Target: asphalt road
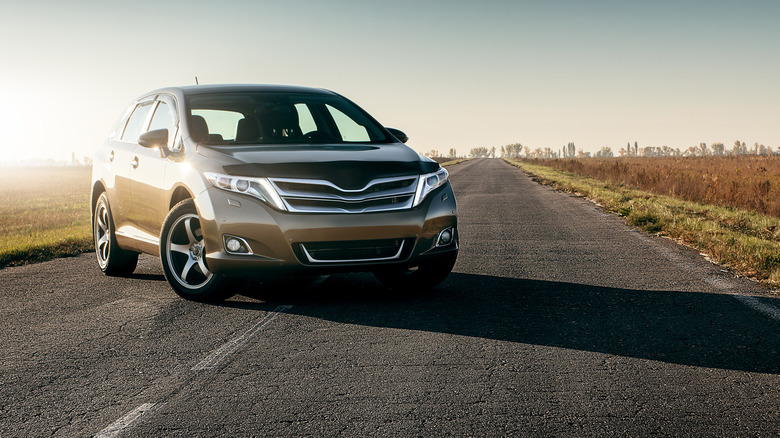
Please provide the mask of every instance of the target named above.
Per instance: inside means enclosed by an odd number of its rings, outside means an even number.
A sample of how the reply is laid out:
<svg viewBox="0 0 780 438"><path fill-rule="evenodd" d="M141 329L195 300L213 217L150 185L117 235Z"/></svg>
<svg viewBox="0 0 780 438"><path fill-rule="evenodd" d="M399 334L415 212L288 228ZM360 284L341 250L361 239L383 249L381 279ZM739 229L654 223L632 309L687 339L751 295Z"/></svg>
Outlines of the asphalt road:
<svg viewBox="0 0 780 438"><path fill-rule="evenodd" d="M0 436L481 436L778 436L780 426L780 302L747 281L734 278L693 251L668 240L638 232L585 200L535 184L523 173L500 160L470 160L449 169L459 202L461 251L454 273L438 288L425 295L393 295L368 274L331 276L314 289L246 287L224 304L199 304L177 298L165 283L157 258L143 257L133 278L107 278L99 272L93 254L0 271Z"/></svg>

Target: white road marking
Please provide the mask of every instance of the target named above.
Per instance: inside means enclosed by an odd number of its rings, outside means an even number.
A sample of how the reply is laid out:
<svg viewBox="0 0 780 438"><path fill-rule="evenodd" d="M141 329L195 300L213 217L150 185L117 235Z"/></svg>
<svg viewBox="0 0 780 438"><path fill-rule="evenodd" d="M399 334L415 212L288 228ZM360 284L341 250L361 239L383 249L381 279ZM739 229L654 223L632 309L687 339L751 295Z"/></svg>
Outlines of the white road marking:
<svg viewBox="0 0 780 438"><path fill-rule="evenodd" d="M124 430L130 426L133 422L141 416L154 408L157 405L153 403L146 403L137 407L110 425L94 436L94 438L111 438L120 436Z"/></svg>
<svg viewBox="0 0 780 438"><path fill-rule="evenodd" d="M204 359L190 370L194 371L200 371L214 368L225 358L242 346L253 337L278 316L280 312L288 310L293 307L290 305L283 305L278 307L259 321L252 327L241 335L232 339L218 348L214 350Z"/></svg>
<svg viewBox="0 0 780 438"><path fill-rule="evenodd" d="M229 355L245 344L265 327L282 312L290 309L294 306L288 305L277 306L275 310L268 314L241 335L232 339L218 348L214 350L204 359L190 370L197 371L212 369L216 366ZM120 436L135 421L140 417L157 407L161 403L146 403L137 407L110 425L94 436L94 438L111 438Z"/></svg>

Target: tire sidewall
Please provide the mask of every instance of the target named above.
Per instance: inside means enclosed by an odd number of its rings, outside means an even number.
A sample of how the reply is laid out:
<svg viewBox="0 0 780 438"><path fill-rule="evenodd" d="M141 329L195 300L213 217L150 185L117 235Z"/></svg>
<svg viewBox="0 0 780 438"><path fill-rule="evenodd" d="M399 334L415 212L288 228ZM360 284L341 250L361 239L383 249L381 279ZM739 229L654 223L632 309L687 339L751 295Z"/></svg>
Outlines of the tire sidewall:
<svg viewBox="0 0 780 438"><path fill-rule="evenodd" d="M97 262L102 272L106 272L111 260L111 252L116 248L113 233L113 220L112 215L105 192L104 194L103 192L96 203L93 215L92 227L93 231L93 245L95 249ZM108 244L109 248L107 257L103 260L100 255L100 250L98 246L99 239L98 234L99 225L98 225L101 209L104 205L105 206L109 223L107 224Z"/></svg>
<svg viewBox="0 0 780 438"><path fill-rule="evenodd" d="M191 199L187 199L182 201L172 208L165 220L161 232L159 246L159 254L164 274L167 281L177 294L186 299L196 301L208 301L224 298L225 293L222 289L224 277L216 273L212 273L211 278L199 287L193 288L186 287L181 284L177 278L178 276L172 272L170 265L170 258L167 246L168 237L171 232L173 227L182 216L194 214L199 218L195 202ZM204 259L204 263L208 262Z"/></svg>
<svg viewBox="0 0 780 438"><path fill-rule="evenodd" d="M96 203L93 215L92 228L93 226L93 245L95 249L97 262L102 272L107 275L116 276L128 276L134 271L137 264L138 257L138 253L130 251L124 250L118 246L115 234L115 228L113 214L111 210L107 195L103 192ZM103 206L105 207L107 219L108 253L105 259L101 259L97 236L100 211Z"/></svg>

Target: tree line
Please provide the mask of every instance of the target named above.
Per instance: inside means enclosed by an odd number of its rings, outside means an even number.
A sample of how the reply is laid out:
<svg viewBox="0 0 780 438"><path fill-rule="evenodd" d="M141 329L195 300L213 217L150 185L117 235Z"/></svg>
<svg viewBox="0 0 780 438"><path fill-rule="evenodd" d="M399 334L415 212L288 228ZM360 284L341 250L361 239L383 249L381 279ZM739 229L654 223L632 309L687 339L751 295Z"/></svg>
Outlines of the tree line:
<svg viewBox="0 0 780 438"><path fill-rule="evenodd" d="M704 143L689 147L684 150L667 146L656 147L652 146L640 147L637 142L627 143L626 147L621 147L617 152L617 156L624 157L680 157L715 156L740 156L744 155L769 156L780 154L780 148L774 151L772 147L757 143L750 147L744 142L736 140L731 149L727 149L723 143L718 142L708 145ZM498 149L494 147L475 147L470 149L468 158L495 158L497 153L500 158L536 158L540 159L563 158L585 158L594 157L601 158L614 157L615 154L610 146L604 146L594 154L576 148L574 142L570 142L558 149L553 149L548 147L532 149L519 143L503 145ZM423 154L430 157L445 157L435 149ZM456 149L451 148L448 153L447 158L460 158Z"/></svg>

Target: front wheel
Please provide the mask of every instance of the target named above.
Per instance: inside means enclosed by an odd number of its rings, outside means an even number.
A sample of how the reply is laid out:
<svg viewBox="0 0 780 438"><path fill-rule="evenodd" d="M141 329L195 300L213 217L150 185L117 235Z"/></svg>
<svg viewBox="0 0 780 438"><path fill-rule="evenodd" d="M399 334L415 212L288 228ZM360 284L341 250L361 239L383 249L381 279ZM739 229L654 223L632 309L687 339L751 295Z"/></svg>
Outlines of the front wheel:
<svg viewBox="0 0 780 438"><path fill-rule="evenodd" d="M160 243L160 257L165 277L176 293L182 297L190 300L205 301L220 299L226 297L222 288L224 281L222 276L211 272L206 265L205 256L205 246L199 217L193 199L188 199L179 203L171 210L163 224Z"/></svg>
<svg viewBox="0 0 780 438"><path fill-rule="evenodd" d="M391 268L379 270L374 273L375 277L389 288L396 290L410 290L421 291L430 289L441 283L451 273L457 258L457 252L453 251L437 259L425 262L413 267L405 268Z"/></svg>

